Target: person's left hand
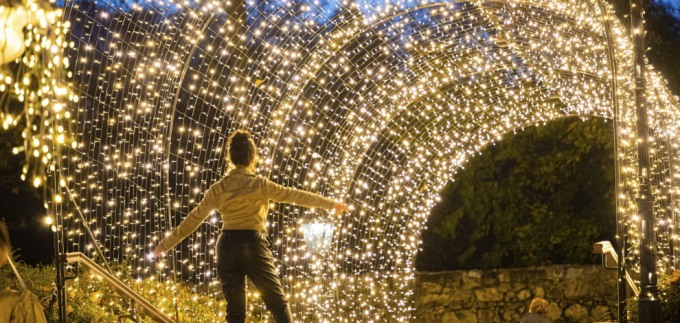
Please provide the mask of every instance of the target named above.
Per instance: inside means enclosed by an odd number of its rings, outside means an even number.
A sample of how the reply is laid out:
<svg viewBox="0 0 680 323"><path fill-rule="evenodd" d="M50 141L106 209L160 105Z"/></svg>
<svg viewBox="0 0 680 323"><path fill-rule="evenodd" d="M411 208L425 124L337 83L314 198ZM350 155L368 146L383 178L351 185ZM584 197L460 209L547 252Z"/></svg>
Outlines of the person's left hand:
<svg viewBox="0 0 680 323"><path fill-rule="evenodd" d="M165 248L162 245L158 244L155 248L153 252L153 254L155 257L159 257L166 252Z"/></svg>
<svg viewBox="0 0 680 323"><path fill-rule="evenodd" d="M6 251L4 248L0 248L0 266L1 268L4 264L8 262L9 253L9 249L8 247Z"/></svg>

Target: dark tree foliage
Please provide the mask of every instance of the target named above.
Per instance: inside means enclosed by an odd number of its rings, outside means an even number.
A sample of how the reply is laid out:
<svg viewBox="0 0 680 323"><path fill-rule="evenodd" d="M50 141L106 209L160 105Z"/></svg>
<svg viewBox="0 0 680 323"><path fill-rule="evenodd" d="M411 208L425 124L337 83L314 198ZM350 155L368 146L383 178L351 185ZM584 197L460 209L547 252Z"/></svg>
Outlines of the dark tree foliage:
<svg viewBox="0 0 680 323"><path fill-rule="evenodd" d="M25 153L13 154L13 148L23 146L24 140L22 136L22 122L26 121L20 118L19 125L5 129L0 126L0 220L5 221L8 227L14 251L14 259L31 264L46 263L50 262L53 254L52 239L48 228L42 222L45 215L42 191L32 186L30 182L21 180L22 168L25 164ZM15 116L22 116L24 104L11 93L5 92L0 94L0 102L5 110L10 112ZM7 72L16 75L17 64L11 63L1 67ZM39 240L45 243L35 243Z"/></svg>
<svg viewBox="0 0 680 323"><path fill-rule="evenodd" d="M677 7L672 7L662 1L657 1L643 0L645 11L646 32L645 43L647 47L646 57L653 66L665 77L668 82L669 87L676 95L680 95L680 56L678 56L680 52L680 14ZM617 16L622 21L626 27L630 26L630 0L611 0Z"/></svg>
<svg viewBox="0 0 680 323"><path fill-rule="evenodd" d="M416 265L417 270L431 271L461 269L481 269L519 267L549 264L579 264L596 263L599 259L592 254L592 243L601 240L613 240L616 232L615 219L613 132L611 123L601 119L582 120L570 118L551 122L544 126L528 128L515 134L508 134L504 140L485 149L482 154L471 159L466 168L458 173L455 181L448 184L442 192L442 202L434 208L422 236L424 248L417 256Z"/></svg>
<svg viewBox="0 0 680 323"><path fill-rule="evenodd" d="M673 16L667 7L656 5L647 9L646 21L647 23L647 35L645 38L645 42L648 49L646 55L649 61L667 80L669 86L675 95L680 95L680 20Z"/></svg>

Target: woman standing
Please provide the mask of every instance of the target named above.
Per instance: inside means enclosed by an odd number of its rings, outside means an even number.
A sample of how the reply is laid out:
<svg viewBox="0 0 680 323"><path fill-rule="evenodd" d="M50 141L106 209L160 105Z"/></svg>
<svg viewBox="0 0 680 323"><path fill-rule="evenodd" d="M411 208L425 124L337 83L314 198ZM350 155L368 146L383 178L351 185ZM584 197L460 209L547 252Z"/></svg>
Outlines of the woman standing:
<svg viewBox="0 0 680 323"><path fill-rule="evenodd" d="M156 246L154 253L157 257L175 246L195 230L214 208L221 213L223 224L222 231L217 243L217 272L227 303L227 322L244 322L246 315L246 275L254 283L276 322L292 322L292 316L277 271L266 233L265 222L269 207L269 201L292 203L307 207L333 209L339 214L349 209L348 205L316 194L279 185L263 177L255 175L255 167L258 155L256 146L249 131L238 130L231 134L228 141L228 160L236 167L207 190L202 200L175 229Z"/></svg>

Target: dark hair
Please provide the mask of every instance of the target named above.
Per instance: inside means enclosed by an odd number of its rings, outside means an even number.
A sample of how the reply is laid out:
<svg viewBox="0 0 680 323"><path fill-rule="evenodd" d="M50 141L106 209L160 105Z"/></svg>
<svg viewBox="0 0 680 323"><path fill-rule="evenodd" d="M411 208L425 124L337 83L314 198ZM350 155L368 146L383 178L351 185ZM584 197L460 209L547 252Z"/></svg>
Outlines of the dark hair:
<svg viewBox="0 0 680 323"><path fill-rule="evenodd" d="M227 143L228 151L228 159L236 166L249 166L255 158L257 152L257 148L250 132L246 130L236 130L230 135Z"/></svg>

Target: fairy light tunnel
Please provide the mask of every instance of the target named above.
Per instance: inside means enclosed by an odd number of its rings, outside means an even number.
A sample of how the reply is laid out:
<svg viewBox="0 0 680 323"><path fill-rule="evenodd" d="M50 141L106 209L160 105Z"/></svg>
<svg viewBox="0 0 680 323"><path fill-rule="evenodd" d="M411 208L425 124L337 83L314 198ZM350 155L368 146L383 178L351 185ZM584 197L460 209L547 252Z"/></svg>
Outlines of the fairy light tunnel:
<svg viewBox="0 0 680 323"><path fill-rule="evenodd" d="M387 1L187 1L92 2L81 0L61 3L71 41L68 56L70 102L54 103L70 111L70 118L59 119L70 135L55 146L60 151L51 174L55 197L50 204L58 228L63 228L66 251L82 251L94 258L97 243L109 261L127 264L134 277L190 283L197 292L219 296L213 249L219 230L219 215L213 214L197 231L159 263L146 257L151 247L193 208L206 188L225 173L224 144L230 131L246 127L255 133L262 159L258 172L279 183L306 189L349 202L355 209L343 217L284 204L272 207L269 230L295 317L302 321L402 321L411 318L415 255L419 247L419 235L443 185L483 147L516 130L566 116L599 117L613 120L617 142L617 219L627 246L627 264L637 271L640 233L635 201L638 186L632 48L629 35L606 4L596 0L472 1L425 2ZM660 271L677 268L678 171L673 162L678 153L679 102L665 87L665 81L649 67L648 80L651 158ZM266 317L261 301L250 302L250 312ZM182 300L158 299L159 304L177 302L181 312ZM97 242L85 235L85 226L93 231Z"/></svg>

